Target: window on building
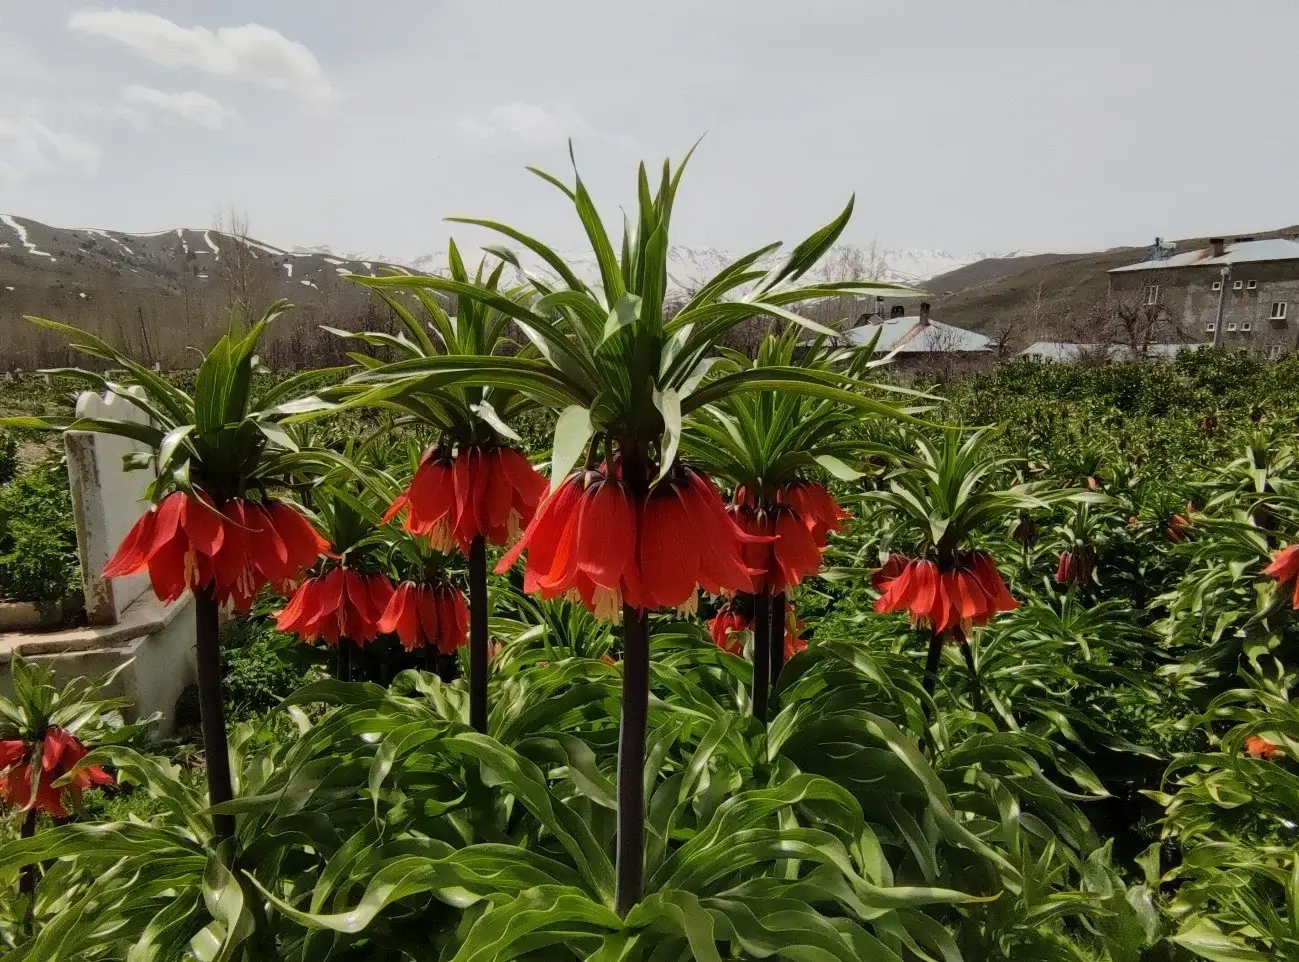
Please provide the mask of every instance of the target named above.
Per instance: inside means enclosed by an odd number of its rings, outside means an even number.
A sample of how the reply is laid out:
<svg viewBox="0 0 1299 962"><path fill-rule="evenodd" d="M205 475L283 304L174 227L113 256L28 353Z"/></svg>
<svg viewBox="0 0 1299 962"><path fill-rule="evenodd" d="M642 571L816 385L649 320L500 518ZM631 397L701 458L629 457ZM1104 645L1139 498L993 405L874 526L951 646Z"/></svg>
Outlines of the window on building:
<svg viewBox="0 0 1299 962"><path fill-rule="evenodd" d="M1226 329L1229 332L1235 332L1237 329L1237 322L1228 322Z"/></svg>
<svg viewBox="0 0 1299 962"><path fill-rule="evenodd" d="M1233 283L1233 290L1238 291L1242 290L1244 285L1244 281L1238 280Z"/></svg>
<svg viewBox="0 0 1299 962"><path fill-rule="evenodd" d="M1285 320L1287 315L1287 302L1272 302L1270 319L1275 320Z"/></svg>
<svg viewBox="0 0 1299 962"><path fill-rule="evenodd" d="M1240 327L1241 332L1249 332L1251 329L1251 322L1245 321L1247 322L1241 322Z"/></svg>
<svg viewBox="0 0 1299 962"><path fill-rule="evenodd" d="M1269 348L1268 355L1269 359L1273 360L1277 360L1283 355L1283 349L1281 345L1273 345Z"/></svg>
<svg viewBox="0 0 1299 962"><path fill-rule="evenodd" d="M1155 305L1159 303L1159 299L1160 289L1159 285L1151 285L1146 288L1146 305Z"/></svg>
<svg viewBox="0 0 1299 962"><path fill-rule="evenodd" d="M1212 321L1206 323L1206 327L1205 328L1206 332L1213 333L1216 329L1216 323Z"/></svg>
<svg viewBox="0 0 1299 962"><path fill-rule="evenodd" d="M1222 287L1222 281L1213 281L1211 287L1212 291L1220 291Z"/></svg>
<svg viewBox="0 0 1299 962"><path fill-rule="evenodd" d="M1257 288L1257 280L1249 280L1246 285L1246 290L1253 290Z"/></svg>

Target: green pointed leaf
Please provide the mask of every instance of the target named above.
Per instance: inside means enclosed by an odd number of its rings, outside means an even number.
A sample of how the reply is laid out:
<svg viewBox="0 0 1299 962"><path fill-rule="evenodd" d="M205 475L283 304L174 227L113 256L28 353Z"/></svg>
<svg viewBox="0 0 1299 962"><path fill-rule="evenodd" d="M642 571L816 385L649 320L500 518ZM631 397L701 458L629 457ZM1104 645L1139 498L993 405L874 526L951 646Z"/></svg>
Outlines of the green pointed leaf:
<svg viewBox="0 0 1299 962"><path fill-rule="evenodd" d="M675 460L681 437L682 423L681 400L676 390L669 388L661 392L655 389L653 395L654 402L663 419L664 427L661 444L660 468L657 480L661 480L666 474Z"/></svg>
<svg viewBox="0 0 1299 962"><path fill-rule="evenodd" d="M579 405L570 405L562 411L556 423L551 458L551 490L556 489L583 455L594 431L590 410Z"/></svg>
<svg viewBox="0 0 1299 962"><path fill-rule="evenodd" d="M816 455L815 460L829 473L837 479L845 481L854 481L864 476L862 472L856 470L838 458L828 454Z"/></svg>

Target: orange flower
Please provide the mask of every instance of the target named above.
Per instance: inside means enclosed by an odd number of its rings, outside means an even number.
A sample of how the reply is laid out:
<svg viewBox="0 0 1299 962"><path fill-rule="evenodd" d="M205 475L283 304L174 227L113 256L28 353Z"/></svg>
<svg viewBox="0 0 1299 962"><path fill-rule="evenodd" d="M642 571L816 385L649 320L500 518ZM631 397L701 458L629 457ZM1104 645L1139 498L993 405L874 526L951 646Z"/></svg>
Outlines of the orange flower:
<svg viewBox="0 0 1299 962"><path fill-rule="evenodd" d="M165 602L175 601L185 591L211 587L220 604L230 603L237 611L247 610L258 592L268 582L283 589L299 578L330 547L302 514L285 502L231 499L218 511L206 494L175 491L144 513L135 523L103 570L106 578L124 577L147 570L154 593Z"/></svg>
<svg viewBox="0 0 1299 962"><path fill-rule="evenodd" d="M1264 570L1263 574L1276 580L1281 587L1293 581L1294 592L1292 600L1292 606L1299 611L1299 544L1294 544L1279 550L1273 557L1271 564Z"/></svg>
<svg viewBox="0 0 1299 962"><path fill-rule="evenodd" d="M775 489L769 505L760 505L756 496L743 486L737 489L733 503L728 509L738 526L753 538L742 546L745 564L754 571L754 591L768 590L778 593L797 585L805 578L819 572L829 532L839 530L849 514L836 503L823 485L806 481L796 481Z"/></svg>
<svg viewBox="0 0 1299 962"><path fill-rule="evenodd" d="M811 531L819 548L824 549L829 532L842 530L843 522L851 515L836 502L825 487L819 483L799 480L786 485L778 494L778 500L786 502L795 508Z"/></svg>
<svg viewBox="0 0 1299 962"><path fill-rule="evenodd" d="M736 635L753 630L752 618L737 608L736 602L743 600L751 606L751 596L743 595L721 606L709 623L709 632L714 642L719 649L735 655L743 655L743 641ZM800 637L804 624L798 619L793 605L787 602L785 631L783 641L785 662L807 648L807 642Z"/></svg>
<svg viewBox="0 0 1299 962"><path fill-rule="evenodd" d="M395 500L383 520L386 524L404 510L403 529L428 539L432 547L446 554L456 547L466 554L473 539L481 534L489 544L504 545L513 542L532 519L547 487L545 479L537 473L525 456L511 448L470 446L461 449L455 457L441 448L432 448L425 454L407 490Z"/></svg>
<svg viewBox="0 0 1299 962"><path fill-rule="evenodd" d="M64 729L51 726L46 732L41 747L39 768L33 772L34 746L21 740L0 741L0 798L21 809L35 808L61 820L69 817L64 803L69 797L78 806L84 791L92 786L112 784L114 778L98 766L88 766L78 771L69 784L56 788L53 783L68 773L88 752L84 745Z"/></svg>
<svg viewBox="0 0 1299 962"><path fill-rule="evenodd" d="M691 468L679 466L639 501L616 471L587 469L570 475L543 504L517 544L502 558L495 571L502 574L527 551L523 590L549 598L563 596L578 600L602 619L617 619L625 602L638 609L693 608L698 587L714 594L752 588L750 571L742 564L740 549L749 538L731 521L711 480Z"/></svg>
<svg viewBox="0 0 1299 962"><path fill-rule="evenodd" d="M708 625L710 635L718 648L734 655L743 655L743 641L736 635L752 630L752 619L734 608L734 602L728 602L720 607Z"/></svg>
<svg viewBox="0 0 1299 962"><path fill-rule="evenodd" d="M445 654L451 654L467 642L468 610L463 594L448 584L421 585L406 580L393 592L377 625L379 632L386 634L396 633L406 652L432 646Z"/></svg>
<svg viewBox="0 0 1299 962"><path fill-rule="evenodd" d="M309 579L299 586L286 606L278 615L276 626L279 630L296 634L305 641L323 640L332 646L344 639L359 645L375 640L379 633L378 624L395 590L388 578L382 575L362 574L346 567L335 567L326 575Z"/></svg>
<svg viewBox="0 0 1299 962"><path fill-rule="evenodd" d="M963 628L986 624L996 613L1017 609L1018 603L1010 594L991 556L985 552L966 552L958 555L951 570L940 570L936 562L928 559L908 559L895 555L877 572L873 581L883 593L874 606L877 613L909 611L914 624L926 624L939 633L958 627Z"/></svg>
<svg viewBox="0 0 1299 962"><path fill-rule="evenodd" d="M1247 737L1245 744L1245 750L1251 757L1271 761L1284 756L1281 747L1268 741L1260 736L1255 735Z"/></svg>

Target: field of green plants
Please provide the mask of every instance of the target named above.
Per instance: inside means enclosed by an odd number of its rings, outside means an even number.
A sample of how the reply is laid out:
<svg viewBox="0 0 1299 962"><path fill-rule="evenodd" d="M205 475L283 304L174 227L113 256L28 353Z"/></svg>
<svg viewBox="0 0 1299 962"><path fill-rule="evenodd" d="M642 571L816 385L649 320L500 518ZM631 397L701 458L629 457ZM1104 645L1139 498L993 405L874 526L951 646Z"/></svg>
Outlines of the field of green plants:
<svg viewBox="0 0 1299 962"><path fill-rule="evenodd" d="M476 273L453 259L453 277L362 279L385 297L407 333L354 335L356 367L282 378L257 373L259 322L220 341L195 375L164 377L71 328L60 331L99 367L0 393L0 597L77 578L64 513L35 516L6 506L66 498L49 430L129 431L154 451L155 502L109 568L146 571L160 596L196 595L200 681L189 732L164 742L83 680L62 687L20 661L0 718L0 943L11 960L391 960L798 960L1174 962L1299 959L1299 713L1291 706L1299 618L1299 364L1206 349L1165 364L1071 367L1022 362L926 390L897 382L867 354L830 347L793 307L888 284L796 285L844 228L850 208L767 272L743 261L665 318L663 270L675 175L652 190L645 172L621 248L607 236L581 183L563 184L601 260L602 285L587 286L530 235L496 224L513 241L549 254L562 282L504 290L496 251ZM140 384L153 426L76 422L68 402L74 384L107 391ZM774 326L756 359L726 349L725 332L757 316Z"/></svg>

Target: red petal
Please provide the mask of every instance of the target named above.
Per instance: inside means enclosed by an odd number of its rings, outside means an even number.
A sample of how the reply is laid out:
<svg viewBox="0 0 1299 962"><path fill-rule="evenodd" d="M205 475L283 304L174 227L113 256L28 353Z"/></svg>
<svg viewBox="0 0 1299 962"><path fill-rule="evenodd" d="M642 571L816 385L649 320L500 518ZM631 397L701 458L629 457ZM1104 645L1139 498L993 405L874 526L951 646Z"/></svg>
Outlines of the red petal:
<svg viewBox="0 0 1299 962"><path fill-rule="evenodd" d="M530 521L537 506L545 495L547 487L546 479L536 471L526 457L517 451L503 447L500 451L500 462L517 497L513 500L515 507L521 509L521 522L526 525Z"/></svg>
<svg viewBox="0 0 1299 962"><path fill-rule="evenodd" d="M437 600L432 591L427 588L423 588L417 593L416 602L420 625L425 644L431 644L436 645L440 637L440 624Z"/></svg>
<svg viewBox="0 0 1299 962"><path fill-rule="evenodd" d="M1281 549L1275 554L1272 561L1263 573L1282 583L1286 582L1299 576L1299 543Z"/></svg>
<svg viewBox="0 0 1299 962"><path fill-rule="evenodd" d="M189 498L185 500L181 523L185 534L192 549L209 558L215 556L219 550L224 538L224 528L221 516L210 502L205 499Z"/></svg>
<svg viewBox="0 0 1299 962"><path fill-rule="evenodd" d="M307 619L307 610L318 610L318 605L313 603L312 596L317 590L319 579L313 578L305 581L298 587L283 610L277 616L276 627L279 631L297 634Z"/></svg>
<svg viewBox="0 0 1299 962"><path fill-rule="evenodd" d="M156 510L151 505L134 524L104 568L103 576L107 578L121 577L137 573L146 567L148 559L147 549L151 544L154 536L157 514Z"/></svg>
<svg viewBox="0 0 1299 962"><path fill-rule="evenodd" d="M298 510L281 501L270 501L265 508L275 530L283 540L288 553L288 563L292 573L287 576L296 579L301 573L315 564L320 555L330 551L330 545Z"/></svg>
<svg viewBox="0 0 1299 962"><path fill-rule="evenodd" d="M593 493L588 493L580 516L577 538L577 562L580 569L590 576L594 583L606 588L616 588L626 567L632 559L634 548L634 511L628 492L621 481L605 480L596 483Z"/></svg>
<svg viewBox="0 0 1299 962"><path fill-rule="evenodd" d="M647 599L658 607L676 607L686 603L695 590L699 565L701 531L693 530L689 514L676 485L661 485L646 499L639 543L639 578Z"/></svg>
<svg viewBox="0 0 1299 962"><path fill-rule="evenodd" d="M528 569L549 570L549 562L553 558L554 546L570 513L582 496L576 482L577 475L570 475L543 504L516 544L505 554L495 568L495 573L503 574L517 561L526 548L528 552Z"/></svg>
<svg viewBox="0 0 1299 962"><path fill-rule="evenodd" d="M146 550L147 555L152 556L176 539L184 506L188 496L178 491L168 495L159 505L152 541Z"/></svg>
<svg viewBox="0 0 1299 962"><path fill-rule="evenodd" d="M726 510L718 493L707 477L687 468L685 486L678 489L699 546L699 583L712 594L728 591L751 591L754 587L754 578L746 562L746 552L751 549L761 557L763 563L759 570L765 573L770 551L770 543L756 543Z"/></svg>
<svg viewBox="0 0 1299 962"><path fill-rule="evenodd" d="M951 574L949 582L952 592L953 605L961 620L971 619L976 621L985 620L991 614L991 603L980 587L972 573L964 571L956 571Z"/></svg>
<svg viewBox="0 0 1299 962"><path fill-rule="evenodd" d="M477 448L463 449L453 462L452 468L455 502L454 528L464 550L477 532L475 480Z"/></svg>
<svg viewBox="0 0 1299 962"><path fill-rule="evenodd" d="M973 568L982 588L991 601L994 612L1009 611L1019 608L1019 603L1010 593L996 566L991 555L985 552L976 552L972 559Z"/></svg>
<svg viewBox="0 0 1299 962"><path fill-rule="evenodd" d="M380 524L386 524L390 522L408 505L409 499L407 493L401 493L392 503L381 519Z"/></svg>
<svg viewBox="0 0 1299 962"><path fill-rule="evenodd" d="M407 581L400 584L393 592L378 621L379 631L385 634L390 634L396 632L398 624L406 607L408 596L413 587L412 583Z"/></svg>
<svg viewBox="0 0 1299 962"><path fill-rule="evenodd" d="M538 530L531 540L525 582L525 590L567 591L572 585L577 568L576 539L582 513L586 508L590 495L581 482L576 480L556 494L561 495L546 514L544 527L540 515L537 520Z"/></svg>
<svg viewBox="0 0 1299 962"><path fill-rule="evenodd" d="M776 514L774 554L780 567L781 583L772 587L772 591L781 591L784 587L798 585L804 578L819 571L821 562L820 552L812 533L797 515L787 509Z"/></svg>
<svg viewBox="0 0 1299 962"><path fill-rule="evenodd" d="M179 538L166 544L162 549L154 551L149 557L148 568L152 588L159 599L168 603L180 597L188 587L185 570L185 546Z"/></svg>
<svg viewBox="0 0 1299 962"><path fill-rule="evenodd" d="M934 582L934 596L933 603L925 614L934 631L940 633L955 625L959 620L956 610L952 602L948 582L950 573L942 572L935 575Z"/></svg>
<svg viewBox="0 0 1299 962"><path fill-rule="evenodd" d="M0 770L4 770L26 756L27 752L27 744L20 739L0 740Z"/></svg>
<svg viewBox="0 0 1299 962"><path fill-rule="evenodd" d="M504 543L507 523L512 507L513 489L503 463L501 450L496 450L485 456L483 462L483 482L484 488L481 501L484 513L485 529L492 529L494 543Z"/></svg>
<svg viewBox="0 0 1299 962"><path fill-rule="evenodd" d="M938 604L942 588L941 578L936 566L933 562L927 559L921 559L910 562L912 594L910 600L910 609L916 618L930 618L933 611Z"/></svg>

